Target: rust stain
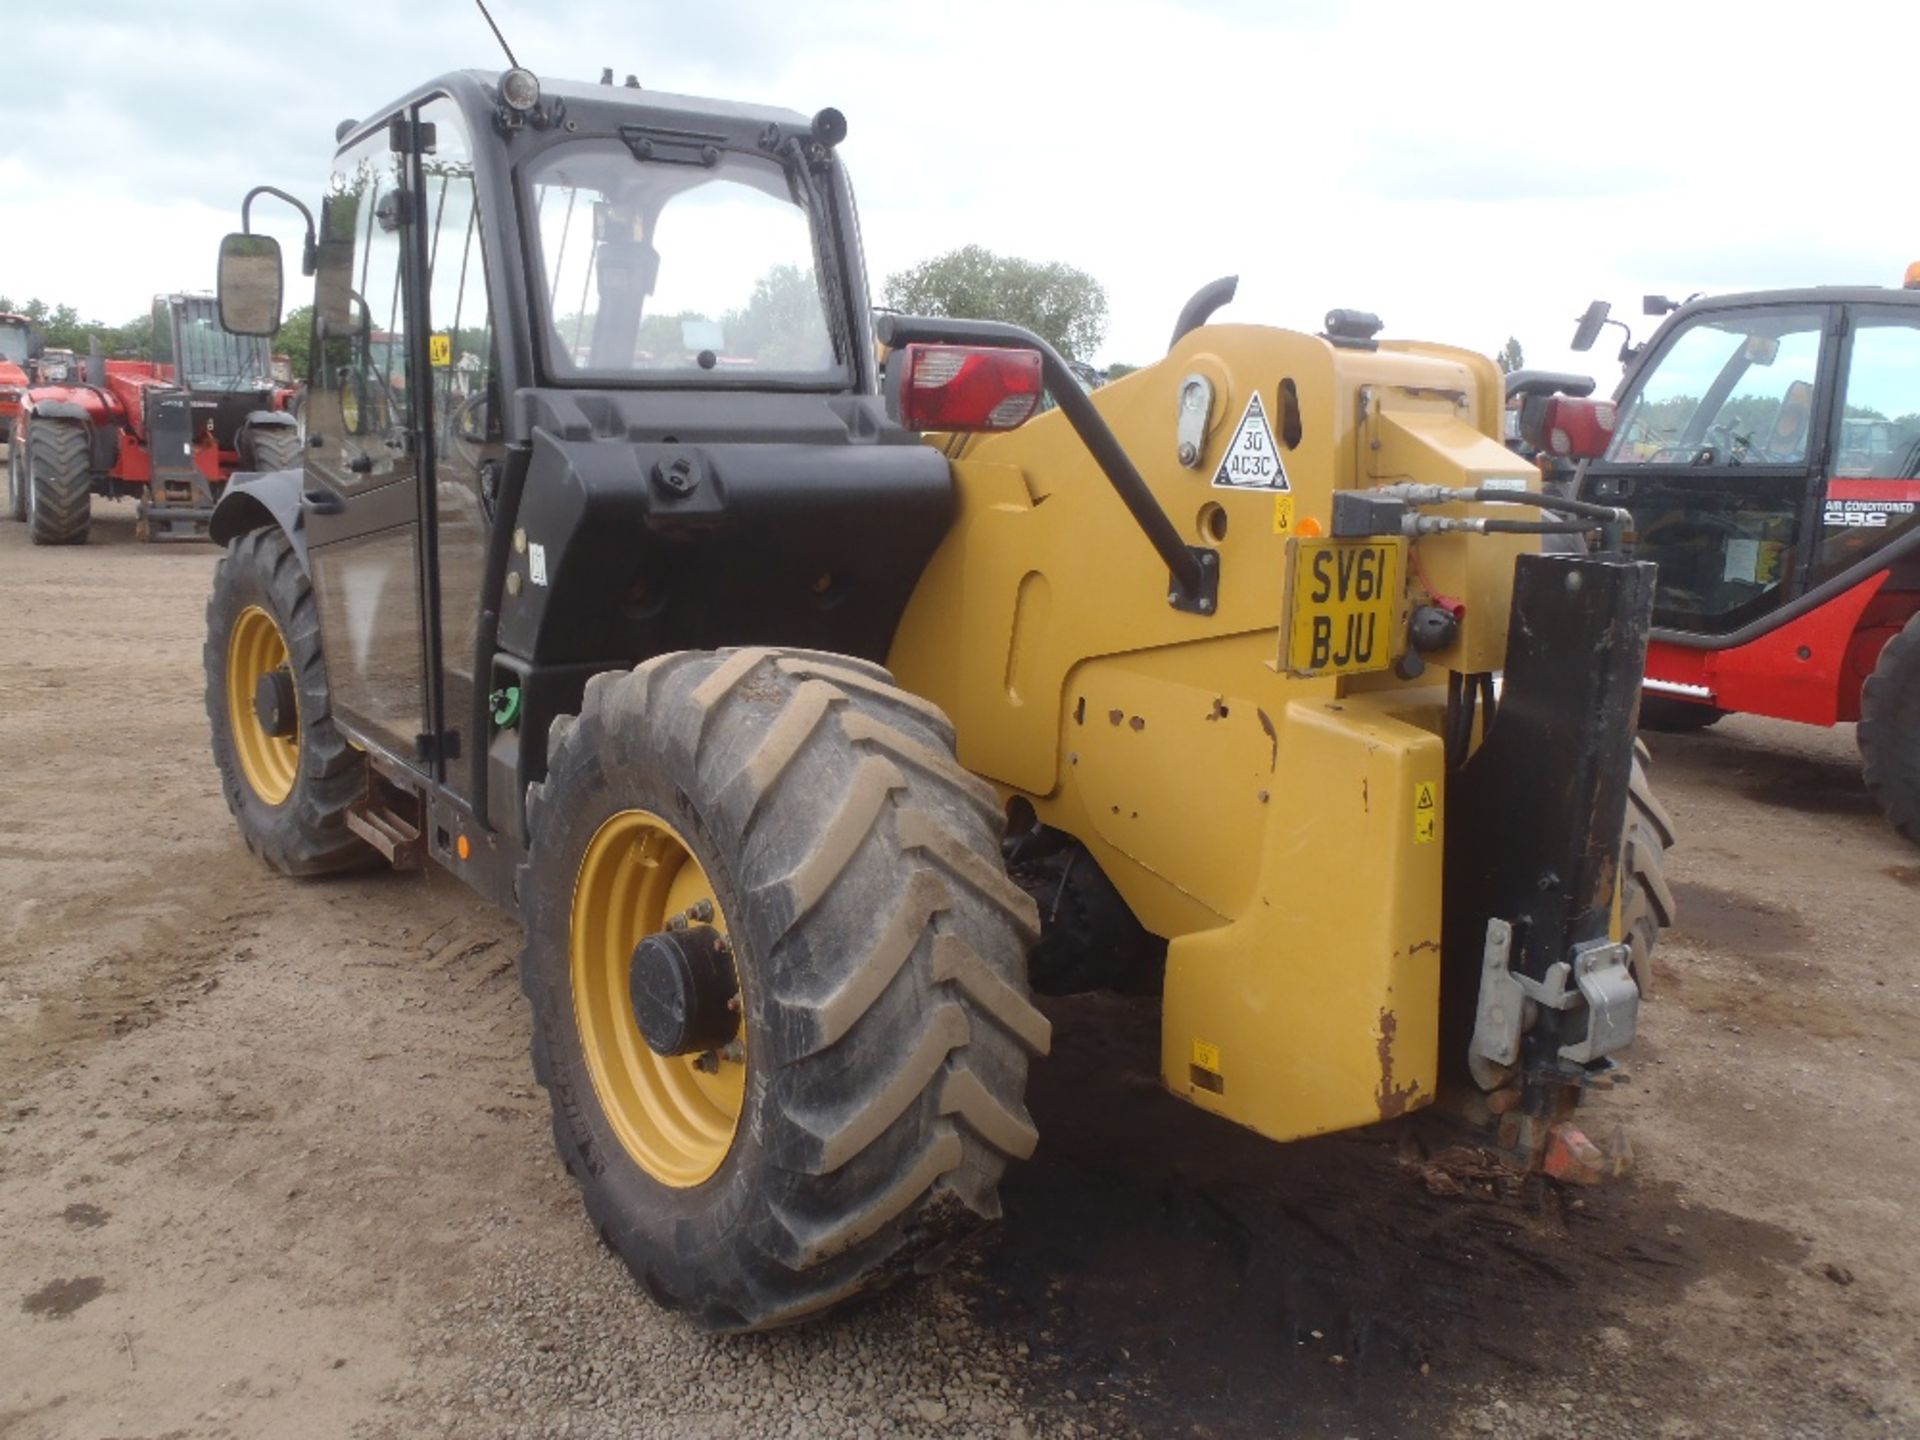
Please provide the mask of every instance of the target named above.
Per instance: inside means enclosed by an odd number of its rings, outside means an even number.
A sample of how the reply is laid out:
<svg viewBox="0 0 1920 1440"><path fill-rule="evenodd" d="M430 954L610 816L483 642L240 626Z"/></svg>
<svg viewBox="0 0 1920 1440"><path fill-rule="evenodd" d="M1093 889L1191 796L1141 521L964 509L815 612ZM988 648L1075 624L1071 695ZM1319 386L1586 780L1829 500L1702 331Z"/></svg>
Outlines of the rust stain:
<svg viewBox="0 0 1920 1440"><path fill-rule="evenodd" d="M1277 769L1277 750L1278 746L1277 733L1272 721L1263 709L1256 709L1259 722L1270 742L1270 773Z"/></svg>
<svg viewBox="0 0 1920 1440"><path fill-rule="evenodd" d="M1434 940L1423 940L1411 946L1408 953L1410 957L1427 951L1439 955L1441 948L1439 942Z"/></svg>
<svg viewBox="0 0 1920 1440"><path fill-rule="evenodd" d="M1370 813L1370 792L1368 779L1362 776L1362 791L1363 813Z"/></svg>
<svg viewBox="0 0 1920 1440"><path fill-rule="evenodd" d="M1217 721L1227 717L1229 713L1229 708L1224 701L1224 697L1217 697L1212 701L1209 713L1205 718L1209 721Z"/></svg>
<svg viewBox="0 0 1920 1440"><path fill-rule="evenodd" d="M1109 711L1108 719L1113 726L1118 727L1123 721L1125 717L1123 710L1116 708Z"/></svg>
<svg viewBox="0 0 1920 1440"><path fill-rule="evenodd" d="M1404 1114L1420 1087L1417 1080L1400 1087L1393 1085L1393 1044L1397 1031L1397 1018L1392 1011L1384 1007L1380 1010L1378 1049L1381 1072L1380 1086L1376 1094L1376 1101L1381 1119L1392 1119Z"/></svg>
<svg viewBox="0 0 1920 1440"><path fill-rule="evenodd" d="M1131 728L1136 732L1143 731L1146 727L1146 722L1143 716L1132 716L1129 722Z"/></svg>

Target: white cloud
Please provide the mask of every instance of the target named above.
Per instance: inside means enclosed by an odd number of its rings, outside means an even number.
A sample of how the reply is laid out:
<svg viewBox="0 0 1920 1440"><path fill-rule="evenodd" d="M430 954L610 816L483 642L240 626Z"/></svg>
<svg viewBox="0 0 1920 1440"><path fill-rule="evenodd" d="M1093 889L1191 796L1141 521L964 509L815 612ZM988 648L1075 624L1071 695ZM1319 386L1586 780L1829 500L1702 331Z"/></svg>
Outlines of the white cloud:
<svg viewBox="0 0 1920 1440"><path fill-rule="evenodd" d="M1640 294L1825 282L1895 283L1920 246L1906 84L1897 67L1920 23L1907 8L1838 0L1820 6L1492 5L1171 4L1156 0L978 0L964 7L853 2L806 8L767 0L643 7L593 0L552 11L527 0L499 0L492 8L521 60L544 74L596 79L603 64L671 90L844 111L875 287L885 274L966 242L1086 267L1107 286L1113 311L1106 358L1144 361L1159 353L1183 298L1218 273L1243 277L1233 317L1313 329L1331 305L1374 309L1392 332L1493 349L1514 333L1535 364L1593 365L1564 351L1574 315L1596 294L1631 316ZM192 0L167 9L108 0L68 12L35 6L9 24L11 86L0 112L0 293L65 301L107 320L136 313L152 290L210 285L214 247L253 182L317 195L339 117L365 113L442 69L503 64L485 24L462 3L408 8L354 0L269 34L238 0Z"/></svg>

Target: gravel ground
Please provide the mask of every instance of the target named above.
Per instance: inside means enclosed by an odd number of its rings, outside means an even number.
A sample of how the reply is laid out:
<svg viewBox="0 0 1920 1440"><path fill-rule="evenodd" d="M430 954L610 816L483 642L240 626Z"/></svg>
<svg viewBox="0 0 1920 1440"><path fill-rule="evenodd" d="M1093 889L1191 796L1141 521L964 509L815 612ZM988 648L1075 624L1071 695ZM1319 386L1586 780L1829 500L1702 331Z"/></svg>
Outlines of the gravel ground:
<svg viewBox="0 0 1920 1440"><path fill-rule="evenodd" d="M1602 1099L1594 1126L1626 1125L1640 1165L1632 1183L1590 1195L1475 1178L1434 1194L1451 1136L1428 1119L1280 1148L1194 1113L1154 1084L1151 1007L1107 996L1051 1004L1057 1046L1032 1083L1041 1150L1008 1177L1004 1226L955 1268L826 1324L758 1338L704 1338L654 1309L594 1238L548 1139L545 1098L530 1079L513 927L446 878L401 876L299 886L263 874L234 837L206 755L198 651L210 550L133 546L128 510L98 506L92 546L37 551L0 523L0 1437L537 1436L1872 1436L1920 1434L1920 1249L1909 1220L1920 1177L1920 984L1911 962L1920 913L1920 854L1888 833L1859 789L1850 736L1735 718L1698 737L1655 737L1656 778L1685 831L1674 869L1683 908L1633 1062L1634 1083Z"/></svg>

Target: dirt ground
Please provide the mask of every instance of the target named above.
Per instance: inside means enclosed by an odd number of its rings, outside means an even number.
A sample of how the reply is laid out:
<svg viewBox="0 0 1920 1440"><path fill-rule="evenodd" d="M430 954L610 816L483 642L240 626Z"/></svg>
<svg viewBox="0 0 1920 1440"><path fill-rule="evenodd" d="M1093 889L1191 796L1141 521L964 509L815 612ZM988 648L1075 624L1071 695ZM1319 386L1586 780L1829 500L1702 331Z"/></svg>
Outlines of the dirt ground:
<svg viewBox="0 0 1920 1440"><path fill-rule="evenodd" d="M450 881L409 875L305 886L269 877L243 851L221 802L205 745L199 648L211 549L134 546L129 509L99 506L87 549L32 550L18 524L0 524L0 1437L554 1435L1830 1436L1920 1434L1920 1123L1920 854L1886 830L1859 787L1851 737L1738 718L1696 737L1653 737L1656 778L1684 833L1672 867L1682 908L1625 1086L1600 1099L1591 1127L1627 1126L1638 1176L1602 1194L1471 1184L1459 1195L1430 1194L1416 1162L1447 1138L1428 1121L1280 1148L1199 1115L1156 1090L1151 1010L1099 996L1052 1004L1057 1047L1032 1084L1041 1151L1008 1178L1005 1226L958 1269L838 1321L772 1337L708 1340L654 1310L599 1247L550 1148L544 1098L531 1081L513 927Z"/></svg>

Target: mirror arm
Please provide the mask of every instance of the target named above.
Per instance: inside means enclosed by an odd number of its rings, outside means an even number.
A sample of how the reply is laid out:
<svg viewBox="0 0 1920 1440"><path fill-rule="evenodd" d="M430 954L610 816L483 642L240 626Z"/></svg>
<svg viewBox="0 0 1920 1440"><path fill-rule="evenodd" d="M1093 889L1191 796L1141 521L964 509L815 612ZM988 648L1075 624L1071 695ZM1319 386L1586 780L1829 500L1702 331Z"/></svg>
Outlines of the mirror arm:
<svg viewBox="0 0 1920 1440"><path fill-rule="evenodd" d="M1622 329L1624 337L1618 357L1618 362L1624 365L1630 363L1637 354L1639 347L1634 345L1631 328L1626 322L1610 318L1603 322L1603 325L1617 326Z"/></svg>
<svg viewBox="0 0 1920 1440"><path fill-rule="evenodd" d="M317 271L317 232L314 218L309 208L295 196L277 187L262 185L255 187L247 193L242 202L242 233L251 235L250 210L255 198L263 194L271 195L284 201L296 208L304 218L306 231L303 248L302 274L311 278Z"/></svg>

